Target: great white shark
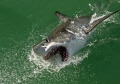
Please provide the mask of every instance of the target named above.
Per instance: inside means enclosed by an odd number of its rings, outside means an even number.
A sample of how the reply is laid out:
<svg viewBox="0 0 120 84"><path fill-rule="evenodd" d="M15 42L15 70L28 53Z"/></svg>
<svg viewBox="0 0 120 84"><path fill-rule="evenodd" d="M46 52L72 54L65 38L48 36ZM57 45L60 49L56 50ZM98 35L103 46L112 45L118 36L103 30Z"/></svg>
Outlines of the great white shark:
<svg viewBox="0 0 120 84"><path fill-rule="evenodd" d="M62 23L58 26L57 27L48 37L33 47L33 51L38 55L42 55L45 60L49 60L51 57L56 55L56 53L57 55L58 53L61 58L61 59L63 62L68 60L69 57L72 56L78 51L83 48L86 43L88 37L90 32L100 23L104 20L111 16L112 15L120 11L120 10L118 10L114 12L104 16L100 18L93 21L92 20L91 16L84 16L75 18L71 17L68 16L57 11L56 10L55 14L61 22Z"/></svg>

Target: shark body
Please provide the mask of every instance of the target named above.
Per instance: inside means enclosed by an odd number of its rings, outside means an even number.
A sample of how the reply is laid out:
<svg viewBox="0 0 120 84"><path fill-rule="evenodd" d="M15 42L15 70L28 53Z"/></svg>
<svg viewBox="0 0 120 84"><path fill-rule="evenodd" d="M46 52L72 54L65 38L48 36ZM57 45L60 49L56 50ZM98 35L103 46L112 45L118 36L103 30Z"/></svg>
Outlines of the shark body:
<svg viewBox="0 0 120 84"><path fill-rule="evenodd" d="M57 27L48 37L48 38L45 39L33 47L33 50L36 54L41 55L42 55L45 60L49 60L50 58L51 57L57 54L59 54L61 57L62 61L67 61L68 58L73 55L78 51L83 48L86 43L87 39L88 35L89 37L89 32L91 32L95 26L96 26L104 20L111 16L112 15L120 11L120 10L118 10L112 13L102 17L96 20L91 22L91 17L89 16L84 16L76 18L73 18L63 14L57 11L56 10L55 14L62 23L58 26Z"/></svg>

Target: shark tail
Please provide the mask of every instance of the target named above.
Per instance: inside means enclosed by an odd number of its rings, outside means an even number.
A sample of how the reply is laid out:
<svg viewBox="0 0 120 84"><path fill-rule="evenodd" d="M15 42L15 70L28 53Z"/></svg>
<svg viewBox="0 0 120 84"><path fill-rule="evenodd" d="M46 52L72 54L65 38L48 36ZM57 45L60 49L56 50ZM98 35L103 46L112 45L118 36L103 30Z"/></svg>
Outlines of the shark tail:
<svg viewBox="0 0 120 84"><path fill-rule="evenodd" d="M101 18L97 20L96 20L87 27L86 30L84 30L87 35L90 31L92 31L94 27L95 27L100 23L109 17L116 13L120 11L120 10L118 10L114 12L105 16L104 16Z"/></svg>

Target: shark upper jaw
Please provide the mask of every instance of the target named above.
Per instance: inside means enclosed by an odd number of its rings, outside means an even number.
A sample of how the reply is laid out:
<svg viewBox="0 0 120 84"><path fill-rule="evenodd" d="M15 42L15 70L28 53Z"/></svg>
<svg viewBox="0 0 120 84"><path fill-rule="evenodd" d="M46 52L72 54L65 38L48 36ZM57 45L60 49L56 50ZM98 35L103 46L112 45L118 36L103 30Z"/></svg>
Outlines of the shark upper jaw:
<svg viewBox="0 0 120 84"><path fill-rule="evenodd" d="M69 54L66 47L62 46L57 46L52 48L50 48L52 49L48 52L44 58L45 60L49 60L50 57L55 55L58 54L61 56L62 62L63 62L67 61Z"/></svg>

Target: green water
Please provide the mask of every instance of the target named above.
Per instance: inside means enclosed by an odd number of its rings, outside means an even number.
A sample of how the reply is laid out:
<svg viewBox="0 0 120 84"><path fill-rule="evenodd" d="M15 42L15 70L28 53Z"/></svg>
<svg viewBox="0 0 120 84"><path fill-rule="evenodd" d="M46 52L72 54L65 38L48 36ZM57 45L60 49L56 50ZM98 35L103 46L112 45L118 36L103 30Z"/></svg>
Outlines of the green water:
<svg viewBox="0 0 120 84"><path fill-rule="evenodd" d="M120 12L113 16L109 19L96 27L96 29L91 35L89 40L88 41L86 46L73 57L75 58L72 59L67 63L61 65L61 67L57 66L57 65L54 67L48 64L45 64L42 59L32 54L32 47L44 38L48 36L53 29L60 23L54 14L55 11L59 11L63 13L72 16L74 16L79 15L77 16L88 15L97 12L97 16L104 15L107 13L120 9L120 0L63 0L65 1L57 0L51 0L53 1L45 0L0 0L0 84L120 84Z"/></svg>

